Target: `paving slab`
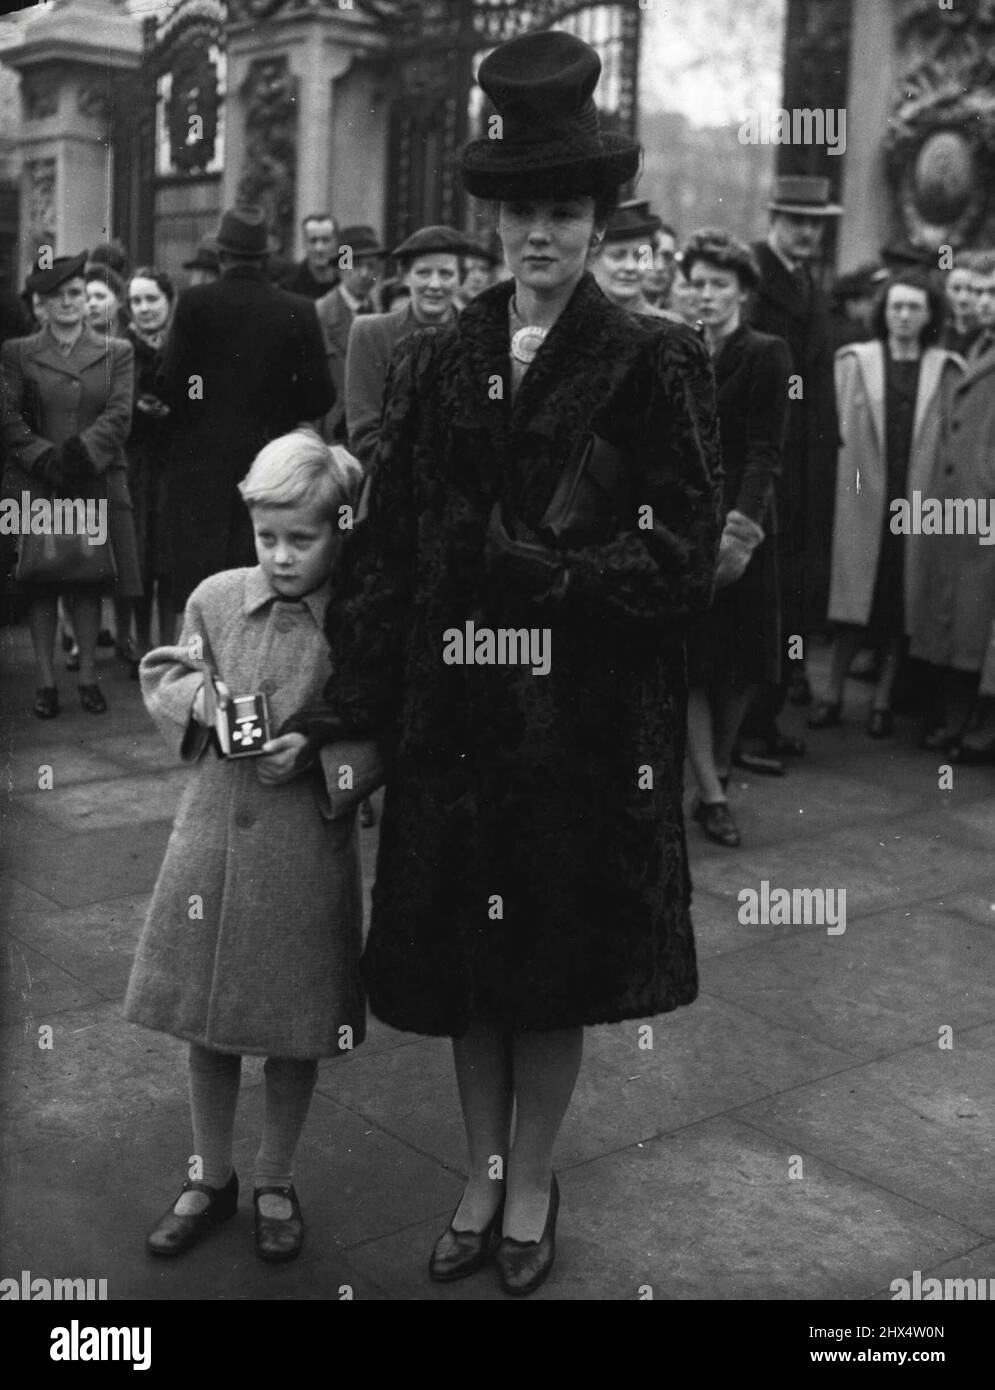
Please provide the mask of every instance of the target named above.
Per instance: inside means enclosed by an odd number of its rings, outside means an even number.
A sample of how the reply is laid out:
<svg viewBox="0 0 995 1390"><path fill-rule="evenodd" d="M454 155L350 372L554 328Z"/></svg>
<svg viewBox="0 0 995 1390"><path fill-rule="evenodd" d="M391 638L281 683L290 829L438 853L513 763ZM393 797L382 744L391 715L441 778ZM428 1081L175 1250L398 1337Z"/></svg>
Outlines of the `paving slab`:
<svg viewBox="0 0 995 1390"><path fill-rule="evenodd" d="M798 927L796 937L773 943L763 952L740 952L701 963L704 990L853 1055L869 1059L934 1039L940 1022L963 1028L995 1018L995 937L958 916L925 906L882 913L866 921L848 922L845 935L830 937L819 926Z"/></svg>
<svg viewBox="0 0 995 1390"><path fill-rule="evenodd" d="M79 981L83 981L105 999L120 1000L124 995L139 934L144 920L150 894L128 895L74 909L61 909L50 903L30 914L19 914L9 939L31 947Z"/></svg>
<svg viewBox="0 0 995 1390"><path fill-rule="evenodd" d="M992 1182L995 1160L995 1025L953 1030L950 1050L940 1048L937 1042L800 1087L771 1099L750 1103L736 1111L736 1117L804 1149L987 1237L995 1234L995 1193Z"/></svg>
<svg viewBox="0 0 995 1390"><path fill-rule="evenodd" d="M17 881L69 909L136 892L150 892L154 887L171 829L171 821L160 820L129 826L126 836L118 826L81 833L66 832L33 815L32 822L45 828L32 834L27 828L27 813L21 813L13 844L3 850L7 869Z"/></svg>

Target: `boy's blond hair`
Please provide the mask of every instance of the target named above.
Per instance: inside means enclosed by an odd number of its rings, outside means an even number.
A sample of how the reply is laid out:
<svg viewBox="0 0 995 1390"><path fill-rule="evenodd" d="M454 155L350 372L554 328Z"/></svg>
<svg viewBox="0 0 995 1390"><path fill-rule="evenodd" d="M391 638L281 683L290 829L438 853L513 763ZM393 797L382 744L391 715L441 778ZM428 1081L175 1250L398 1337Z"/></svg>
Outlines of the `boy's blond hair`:
<svg viewBox="0 0 995 1390"><path fill-rule="evenodd" d="M314 506L324 519L335 520L340 506L354 502L364 475L359 461L343 447L327 445L313 429L301 428L273 440L260 451L238 489L249 510L260 506L283 507Z"/></svg>

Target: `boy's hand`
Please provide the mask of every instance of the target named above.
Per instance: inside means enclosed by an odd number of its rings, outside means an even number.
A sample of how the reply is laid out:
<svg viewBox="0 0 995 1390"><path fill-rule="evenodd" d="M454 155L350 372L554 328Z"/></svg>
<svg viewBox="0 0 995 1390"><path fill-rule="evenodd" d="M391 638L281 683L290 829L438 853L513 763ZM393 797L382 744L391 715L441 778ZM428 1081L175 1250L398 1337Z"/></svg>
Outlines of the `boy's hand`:
<svg viewBox="0 0 995 1390"><path fill-rule="evenodd" d="M295 764L297 756L307 740L304 734L294 732L276 737L263 745L262 754L256 761L257 772L261 782L268 785L277 785L288 781L298 774Z"/></svg>
<svg viewBox="0 0 995 1390"><path fill-rule="evenodd" d="M204 727L213 727L206 717L204 703L205 697L205 692L203 684L198 690L193 703L192 714L194 721ZM215 680L216 699L219 706L224 706L230 698L228 688L222 680Z"/></svg>

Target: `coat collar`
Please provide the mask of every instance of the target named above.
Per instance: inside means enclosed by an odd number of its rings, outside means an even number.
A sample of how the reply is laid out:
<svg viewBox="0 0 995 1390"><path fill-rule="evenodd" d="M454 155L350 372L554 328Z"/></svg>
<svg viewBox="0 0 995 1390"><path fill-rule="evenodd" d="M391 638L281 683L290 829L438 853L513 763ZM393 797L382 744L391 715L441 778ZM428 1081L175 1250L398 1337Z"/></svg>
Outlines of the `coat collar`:
<svg viewBox="0 0 995 1390"><path fill-rule="evenodd" d="M741 321L736 329L721 342L718 351L712 359L716 380L720 383L729 377L735 369L741 359L742 351L751 333L749 325Z"/></svg>
<svg viewBox="0 0 995 1390"><path fill-rule="evenodd" d="M879 448L883 453L885 440L885 345L879 339L867 342L852 344L841 350L842 354L851 354L856 358L864 383L869 409ZM940 385L941 376L947 363L959 363L958 356L945 349L929 347L922 353L917 389L912 440L915 442Z"/></svg>
<svg viewBox="0 0 995 1390"><path fill-rule="evenodd" d="M63 354L58 344L47 327L28 339L28 355L54 369L73 376L90 367L107 355L111 339L105 335L98 335L85 325L82 332L69 355Z"/></svg>
<svg viewBox="0 0 995 1390"><path fill-rule="evenodd" d="M762 281L757 294L776 303L792 317L804 323L809 316L812 307L799 293L785 264L766 242L756 242L752 248L759 263L762 274Z"/></svg>
<svg viewBox="0 0 995 1390"><path fill-rule="evenodd" d="M976 357L967 359L966 371L957 388L958 392L962 392L977 379L995 370L995 344L981 355Z"/></svg>
<svg viewBox="0 0 995 1390"><path fill-rule="evenodd" d="M327 579L321 586L305 595L299 600L287 600L275 591L259 565L249 570L245 578L243 598L243 611L246 616L250 616L273 602L291 603L296 602L303 603L310 613L319 629L323 627L325 612L331 592L331 580Z"/></svg>

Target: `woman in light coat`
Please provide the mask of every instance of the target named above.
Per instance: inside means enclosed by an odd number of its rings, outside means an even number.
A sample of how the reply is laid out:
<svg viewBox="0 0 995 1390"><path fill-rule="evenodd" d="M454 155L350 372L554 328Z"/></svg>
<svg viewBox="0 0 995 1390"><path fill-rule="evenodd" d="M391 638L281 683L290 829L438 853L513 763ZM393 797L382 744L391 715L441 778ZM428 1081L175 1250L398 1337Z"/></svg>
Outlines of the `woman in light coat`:
<svg viewBox="0 0 995 1390"><path fill-rule="evenodd" d="M926 537L902 534L899 501L911 503L914 491L926 496L934 471L945 407L962 366L958 356L935 345L942 327L943 300L920 272L912 271L894 276L883 288L873 316L874 340L842 346L834 362L841 442L838 461L828 617L840 627L833 642L830 674L825 698L815 706L807 723L818 730L840 724L845 679L851 663L862 645L882 646L883 658L868 717L867 732L874 738L892 734L891 693L918 605L928 599L917 585Z"/></svg>

